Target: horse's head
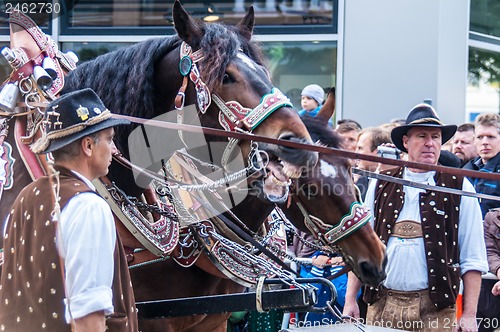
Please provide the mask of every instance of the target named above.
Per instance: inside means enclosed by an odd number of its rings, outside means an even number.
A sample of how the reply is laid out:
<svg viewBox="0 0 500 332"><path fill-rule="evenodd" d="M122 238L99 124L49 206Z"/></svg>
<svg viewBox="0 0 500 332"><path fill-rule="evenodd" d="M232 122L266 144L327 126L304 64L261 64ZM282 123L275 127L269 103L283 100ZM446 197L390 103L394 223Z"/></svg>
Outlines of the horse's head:
<svg viewBox="0 0 500 332"><path fill-rule="evenodd" d="M385 261L385 247L373 230L368 221L369 213L358 201L352 177L349 171L350 164L349 160L330 154L320 154L318 164L308 172L295 181L293 193L297 202L284 210L287 215L299 228L312 234L326 246L336 246L340 247L343 257L363 283L371 285L378 285L385 277L384 269ZM341 138L322 122L313 118L307 117L304 121L313 139L321 144L336 148L340 146ZM297 220L304 222L296 224Z"/></svg>
<svg viewBox="0 0 500 332"><path fill-rule="evenodd" d="M222 128L229 131L241 130L263 136L301 142L312 142L308 132L288 99L278 89L273 87L267 70L264 66L260 49L251 40L254 23L254 12L252 7L238 25L231 27L215 23L205 24L194 21L176 0L172 14L179 38L180 50L167 56L159 63L159 71L164 73L158 86L165 86L166 91L161 95L173 95L176 109L184 105L184 110L177 110L182 113L184 123L193 123L199 121L203 127ZM248 181L259 189L254 191L271 201L285 200L288 192L289 179L298 177L303 168L310 167L316 163L318 154L308 151L302 151L281 146L259 143L257 159L263 158L264 169ZM248 166L249 157L257 148L249 142L230 142L233 147L238 147ZM224 166L234 158L236 154L231 148L225 148L219 155L211 158ZM197 112L192 116L185 112L186 106L196 105ZM223 141L227 142L227 138L206 137L210 141Z"/></svg>

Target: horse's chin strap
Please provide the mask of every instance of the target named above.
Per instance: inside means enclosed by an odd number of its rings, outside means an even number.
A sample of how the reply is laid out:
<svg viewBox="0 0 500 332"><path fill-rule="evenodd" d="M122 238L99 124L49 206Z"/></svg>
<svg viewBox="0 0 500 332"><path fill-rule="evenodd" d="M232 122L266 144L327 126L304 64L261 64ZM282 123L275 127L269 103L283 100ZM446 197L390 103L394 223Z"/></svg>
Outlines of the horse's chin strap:
<svg viewBox="0 0 500 332"><path fill-rule="evenodd" d="M327 245L334 245L341 240L347 237L363 226L369 221L370 217L369 209L358 202L353 202L350 207L348 213L342 217L340 221L337 225L333 226L326 224L320 219L308 213L302 203L296 198L296 204L304 216L304 222L306 227L310 230L313 235Z"/></svg>

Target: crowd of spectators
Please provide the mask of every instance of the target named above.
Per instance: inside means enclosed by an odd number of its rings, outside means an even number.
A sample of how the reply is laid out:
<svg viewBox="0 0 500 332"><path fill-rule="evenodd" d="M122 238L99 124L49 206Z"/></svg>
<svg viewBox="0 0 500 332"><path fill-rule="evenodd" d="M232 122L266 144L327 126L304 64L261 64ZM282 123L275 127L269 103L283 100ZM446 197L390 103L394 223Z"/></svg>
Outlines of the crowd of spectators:
<svg viewBox="0 0 500 332"><path fill-rule="evenodd" d="M364 289L364 301L360 301L356 281L349 281L350 287L342 297L345 301L344 314L367 319L366 313L356 305L368 303L368 319L376 322L387 318L404 321L414 321L424 323L417 329L413 324L408 330L433 331L428 322L441 320L438 330L447 330L447 326L441 324L449 317L457 324L449 328L464 331L492 331L500 329L500 239L500 200L493 197L500 197L500 181L468 176L448 176L446 172L427 171L389 165L360 159L352 162L355 168L375 173L382 172L428 185L440 185L492 196L486 198L435 192L391 184L365 176L354 176L362 201L374 211L373 228L388 247L388 264L386 268L388 279L377 289ZM406 119L393 120L375 127L362 128L359 122L353 119L339 119L334 130L344 138L343 148L361 154L387 157L387 148L393 148L395 153L388 157L417 162L498 174L500 170L500 115L493 113L485 113L478 115L473 123L446 125L442 123L436 110L430 105L424 103L415 106L407 115ZM315 252L313 256L313 270L318 277L327 272L324 262L331 262L326 258L315 265L322 253ZM400 225L417 228L420 235L413 238L396 233ZM397 186L403 192L401 206L391 214L387 212L388 206L395 206ZM421 305L432 306L430 312ZM428 204L435 213L423 207ZM406 299L418 297L418 301ZM444 278L444 283L435 278ZM384 219L384 224L376 219ZM436 242L430 244L429 238ZM457 313L457 306L462 310Z"/></svg>

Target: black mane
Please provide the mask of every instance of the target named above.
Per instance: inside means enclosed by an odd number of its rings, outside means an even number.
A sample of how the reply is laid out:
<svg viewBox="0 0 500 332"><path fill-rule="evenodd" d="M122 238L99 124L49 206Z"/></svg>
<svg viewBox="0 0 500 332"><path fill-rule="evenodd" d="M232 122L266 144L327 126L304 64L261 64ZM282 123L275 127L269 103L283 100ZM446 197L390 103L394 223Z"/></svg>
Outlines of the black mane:
<svg viewBox="0 0 500 332"><path fill-rule="evenodd" d="M65 78L66 82L62 94L67 92L89 87L93 89L103 100L107 107L114 112L122 114L152 118L154 114L153 96L154 90L153 84L155 63L179 44L178 38L168 37L147 40L125 48L108 53L81 64Z"/></svg>
<svg viewBox="0 0 500 332"><path fill-rule="evenodd" d="M200 71L205 83L211 91L217 90L222 82L227 66L231 60L235 57L238 51L242 51L257 63L263 66L263 56L260 47L254 42L248 41L240 35L235 27L216 23L213 23L204 25L204 35L200 43L200 49L203 49L204 57L200 63Z"/></svg>

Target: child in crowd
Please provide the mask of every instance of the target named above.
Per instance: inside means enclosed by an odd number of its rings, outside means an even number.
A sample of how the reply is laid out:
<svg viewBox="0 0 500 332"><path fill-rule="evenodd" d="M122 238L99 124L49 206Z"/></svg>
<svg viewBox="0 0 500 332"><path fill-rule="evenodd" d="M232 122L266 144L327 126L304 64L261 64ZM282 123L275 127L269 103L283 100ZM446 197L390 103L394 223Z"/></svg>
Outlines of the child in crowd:
<svg viewBox="0 0 500 332"><path fill-rule="evenodd" d="M298 114L302 117L306 114L311 115L309 116L315 117L318 113L324 100L324 90L319 85L315 84L310 84L303 89L301 93L301 104L302 110L300 110Z"/></svg>

